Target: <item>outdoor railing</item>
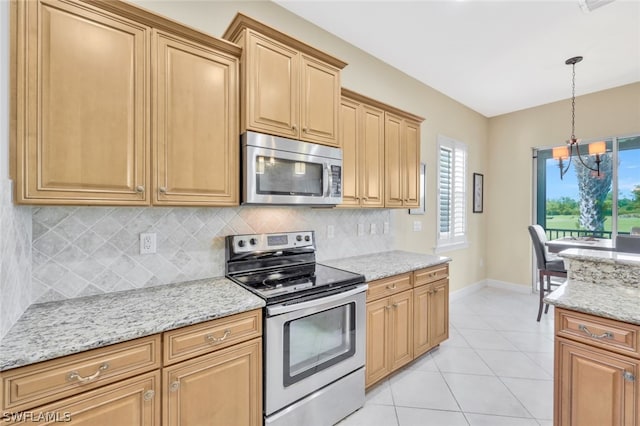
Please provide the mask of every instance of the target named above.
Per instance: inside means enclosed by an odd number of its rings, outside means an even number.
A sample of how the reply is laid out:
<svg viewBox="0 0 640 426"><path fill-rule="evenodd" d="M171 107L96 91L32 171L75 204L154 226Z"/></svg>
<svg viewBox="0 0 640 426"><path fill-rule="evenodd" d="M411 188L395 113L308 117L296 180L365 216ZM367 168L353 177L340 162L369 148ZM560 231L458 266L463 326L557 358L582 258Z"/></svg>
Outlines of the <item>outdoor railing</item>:
<svg viewBox="0 0 640 426"><path fill-rule="evenodd" d="M606 238L610 239L612 235L612 231L592 231L586 230L564 229L547 228L546 231L547 238L550 240L556 239L564 237L587 237ZM618 234L626 234L622 232L618 232Z"/></svg>

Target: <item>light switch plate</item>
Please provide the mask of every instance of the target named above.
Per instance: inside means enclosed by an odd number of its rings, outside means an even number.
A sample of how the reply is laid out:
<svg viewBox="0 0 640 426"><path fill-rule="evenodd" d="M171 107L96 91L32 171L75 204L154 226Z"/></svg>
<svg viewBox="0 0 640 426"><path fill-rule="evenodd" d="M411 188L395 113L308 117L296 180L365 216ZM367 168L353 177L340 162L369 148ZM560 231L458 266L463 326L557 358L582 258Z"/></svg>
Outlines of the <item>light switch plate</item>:
<svg viewBox="0 0 640 426"><path fill-rule="evenodd" d="M417 220L413 222L413 231L417 232L422 230L422 222Z"/></svg>

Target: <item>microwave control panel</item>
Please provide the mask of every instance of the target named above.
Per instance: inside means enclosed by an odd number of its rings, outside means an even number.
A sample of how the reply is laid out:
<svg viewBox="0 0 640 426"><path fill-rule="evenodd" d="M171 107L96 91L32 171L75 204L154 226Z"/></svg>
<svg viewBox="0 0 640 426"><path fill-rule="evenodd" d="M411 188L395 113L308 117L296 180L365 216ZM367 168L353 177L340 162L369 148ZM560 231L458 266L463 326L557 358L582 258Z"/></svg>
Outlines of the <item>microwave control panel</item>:
<svg viewBox="0 0 640 426"><path fill-rule="evenodd" d="M330 197L341 197L342 195L341 188L342 190L342 179L341 166L335 165L330 165L330 171L332 179L331 178Z"/></svg>

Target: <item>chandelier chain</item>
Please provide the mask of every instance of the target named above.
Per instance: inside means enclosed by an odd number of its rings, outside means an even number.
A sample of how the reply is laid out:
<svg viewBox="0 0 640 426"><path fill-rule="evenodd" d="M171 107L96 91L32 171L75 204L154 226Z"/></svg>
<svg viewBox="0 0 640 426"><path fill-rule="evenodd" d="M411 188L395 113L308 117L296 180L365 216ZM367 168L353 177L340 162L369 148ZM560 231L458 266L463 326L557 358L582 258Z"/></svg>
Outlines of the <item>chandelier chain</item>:
<svg viewBox="0 0 640 426"><path fill-rule="evenodd" d="M575 61L572 65L572 122L571 141L574 141L576 139L575 136Z"/></svg>

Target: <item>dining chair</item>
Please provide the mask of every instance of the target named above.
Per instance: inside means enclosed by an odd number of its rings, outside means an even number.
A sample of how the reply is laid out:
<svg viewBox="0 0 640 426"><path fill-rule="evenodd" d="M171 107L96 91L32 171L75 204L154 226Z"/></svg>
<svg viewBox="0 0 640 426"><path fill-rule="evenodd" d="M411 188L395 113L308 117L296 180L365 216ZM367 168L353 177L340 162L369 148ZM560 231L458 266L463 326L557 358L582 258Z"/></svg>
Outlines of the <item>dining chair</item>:
<svg viewBox="0 0 640 426"><path fill-rule="evenodd" d="M616 235L616 241L615 248L617 252L636 253L640 253L640 235Z"/></svg>
<svg viewBox="0 0 640 426"><path fill-rule="evenodd" d="M545 244L547 240L545 232L542 226L538 225L531 225L528 228L532 241L537 261L537 266L539 277L539 306L537 320L539 322L541 318L544 302L543 300L546 294L552 291L552 286L556 286L560 284L551 283L551 277L558 277L567 278L567 272L562 259L554 255L549 253ZM545 315L548 311L549 305L547 304L544 311ZM545 277L546 279L546 289L545 286Z"/></svg>

